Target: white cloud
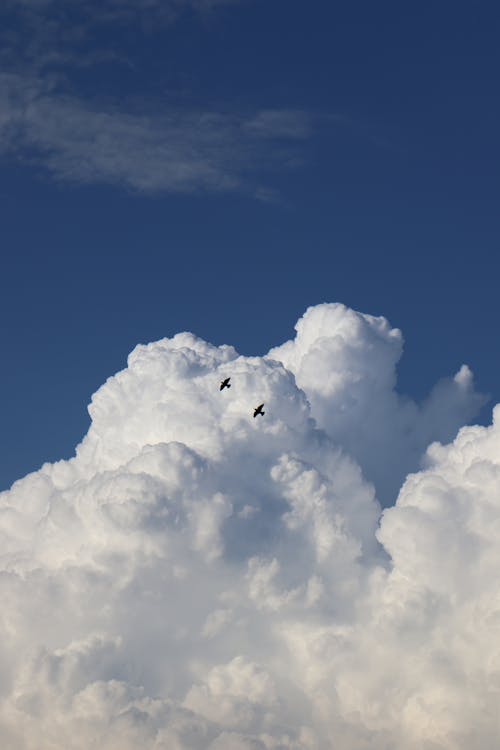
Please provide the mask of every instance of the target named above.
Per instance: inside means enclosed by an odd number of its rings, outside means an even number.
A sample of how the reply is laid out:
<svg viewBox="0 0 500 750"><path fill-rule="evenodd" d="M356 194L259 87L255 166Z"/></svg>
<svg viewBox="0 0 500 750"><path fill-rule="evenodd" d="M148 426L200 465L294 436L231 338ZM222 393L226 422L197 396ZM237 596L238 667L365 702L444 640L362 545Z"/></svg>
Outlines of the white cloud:
<svg viewBox="0 0 500 750"><path fill-rule="evenodd" d="M115 109L101 109L73 97L61 94L37 78L28 78L15 74L0 74L0 152L43 167L58 180L79 184L106 183L145 192L165 191L182 192L251 190L259 194L254 175L288 167L294 144L308 136L308 117L300 111L266 111L248 115L207 112L178 108L167 108L148 115L133 114Z"/></svg>
<svg viewBox="0 0 500 750"><path fill-rule="evenodd" d="M167 69L158 79L158 66L149 67L136 51L150 44L149 35L162 36L162 46L169 47L171 24L182 14L190 13L197 19L219 6L240 4L241 0L37 0L7 0L0 8L0 156L38 168L57 181L81 185L107 184L145 193L244 192L263 202L279 204L284 202L278 191L267 183L274 173L297 168L305 161L300 147L312 136L313 117L299 109L243 107L208 105ZM122 91L118 96L115 84L107 87L109 65L114 69L113 81L121 68ZM131 35L143 44L130 46Z"/></svg>
<svg viewBox="0 0 500 750"><path fill-rule="evenodd" d="M454 377L445 379L437 384L423 404L419 405L396 392L396 366L402 352L403 339L399 329L391 329L384 318L358 314L340 305L333 306L323 305L309 309L297 325L297 335L295 339L271 351L296 377L298 386L307 393L314 419L334 440L339 440L360 463L366 476L375 483L384 504L392 503L405 476L417 467L419 458L432 440L450 441L461 425L473 418L485 399L474 392L472 374L465 364Z"/></svg>
<svg viewBox="0 0 500 750"><path fill-rule="evenodd" d="M192 7L196 9L210 8L217 5L237 2L240 0L101 0L100 7L109 9L109 13L131 12L150 11L180 10L187 7ZM41 9L51 6L82 7L83 12L89 12L89 6L92 6L92 2L83 4L82 0L6 0L6 4L14 7L19 6L32 7L36 9Z"/></svg>
<svg viewBox="0 0 500 750"><path fill-rule="evenodd" d="M90 26L142 19L150 17L168 22L173 21L182 11L193 10L197 12L206 12L218 6L238 3L242 0L4 0L4 10L29 11L40 18L47 16L51 19L52 24L59 26L73 17L84 21Z"/></svg>
<svg viewBox="0 0 500 750"><path fill-rule="evenodd" d="M7 750L133 750L360 750L465 750L497 747L500 658L499 533L500 419L488 428L464 427L451 445L432 444L418 468L427 443L451 432L480 405L467 369L440 383L423 407L396 396L394 367L401 350L401 335L384 320L358 314L340 305L319 305L299 320L296 339L262 357L240 357L232 347L214 347L187 333L134 349L124 370L108 380L91 400L91 428L72 459L43 467L0 495L0 743ZM368 475L384 490L400 480L403 470L390 451L394 444L412 473L403 485L397 503L382 513ZM253 407L264 400L266 416L253 419ZM219 392L219 381L231 375L232 389Z"/></svg>
<svg viewBox="0 0 500 750"><path fill-rule="evenodd" d="M191 12L195 17L204 18L219 6L240 4L241 0L4 0L0 6L0 58L8 71L28 69L40 71L49 68L88 66L106 60L130 62L125 49L123 32L132 30L136 38L164 32L183 14ZM107 33L105 42L102 37L103 31Z"/></svg>

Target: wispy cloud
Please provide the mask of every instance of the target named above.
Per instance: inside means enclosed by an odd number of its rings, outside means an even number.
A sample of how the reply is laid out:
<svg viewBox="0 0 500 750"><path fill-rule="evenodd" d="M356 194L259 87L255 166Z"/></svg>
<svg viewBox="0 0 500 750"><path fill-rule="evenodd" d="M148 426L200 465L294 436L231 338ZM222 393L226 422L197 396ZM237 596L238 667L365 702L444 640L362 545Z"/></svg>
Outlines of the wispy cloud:
<svg viewBox="0 0 500 750"><path fill-rule="evenodd" d="M237 4L244 0L3 0L0 9L0 61L11 70L21 63L39 71L51 66L74 64L80 66L116 53L124 31L132 29L136 36L161 30L175 21L181 13L190 12L200 15L206 14L218 6ZM107 27L112 30L113 34L108 34L104 44L101 33Z"/></svg>
<svg viewBox="0 0 500 750"><path fill-rule="evenodd" d="M4 8L16 12L30 11L40 14L55 11L61 19L70 14L78 15L91 19L95 22L99 22L137 16L146 13L154 14L169 19L174 18L177 14L187 9L191 9L200 12L210 10L217 6L237 3L242 0L4 0Z"/></svg>
<svg viewBox="0 0 500 750"><path fill-rule="evenodd" d="M236 109L226 104L223 109L202 105L179 90L181 104L166 103L164 92L155 92L153 85L140 107L134 101L135 92L130 91L118 104L115 91L99 91L107 99L104 105L94 90L82 88L77 68L96 66L107 61L134 66L125 37L132 32L135 38L144 34L167 32L173 22L183 13L204 14L219 6L239 3L243 0L75 0L5 0L0 10L0 155L41 167L55 179L76 184L105 183L145 192L162 191L181 192L245 190L257 197L275 195L276 191L266 184L266 176L278 169L291 168L302 161L296 147L310 135L311 121L306 113L291 109Z"/></svg>
<svg viewBox="0 0 500 750"><path fill-rule="evenodd" d="M310 135L311 121L305 112L291 110L281 111L266 110L248 114L228 113L175 107L139 114L112 107L101 108L76 97L61 93L41 80L13 74L1 74L0 79L0 152L43 167L57 179L74 183L108 183L143 191L167 191L186 192L249 189L255 192L264 188L255 182L257 173L264 174L294 165L294 145Z"/></svg>

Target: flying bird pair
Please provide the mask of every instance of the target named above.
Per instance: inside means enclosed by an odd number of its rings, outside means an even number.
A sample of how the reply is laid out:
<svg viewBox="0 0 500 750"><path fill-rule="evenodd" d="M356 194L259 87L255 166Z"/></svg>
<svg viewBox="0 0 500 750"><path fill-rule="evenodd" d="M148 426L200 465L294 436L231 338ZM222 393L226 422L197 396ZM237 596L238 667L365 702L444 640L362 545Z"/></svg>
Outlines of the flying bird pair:
<svg viewBox="0 0 500 750"><path fill-rule="evenodd" d="M253 417L255 418L259 414L263 416L266 413L263 411L264 403L262 403L254 409ZM230 388L231 386L230 381L230 377L227 378L221 381L220 386L220 391L221 391L225 388Z"/></svg>

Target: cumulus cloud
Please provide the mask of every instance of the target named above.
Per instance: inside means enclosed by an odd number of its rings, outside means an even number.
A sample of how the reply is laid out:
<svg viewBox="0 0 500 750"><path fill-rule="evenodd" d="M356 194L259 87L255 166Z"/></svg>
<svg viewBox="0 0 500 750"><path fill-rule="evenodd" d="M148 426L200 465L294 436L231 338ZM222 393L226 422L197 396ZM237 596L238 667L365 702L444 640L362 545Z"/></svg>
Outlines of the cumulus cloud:
<svg viewBox="0 0 500 750"><path fill-rule="evenodd" d="M439 384L420 406L395 394L395 366L401 351L401 334L383 319L359 314L340 305L323 305L309 309L297 325L297 337L262 357L242 357L230 346L215 347L187 333L135 348L125 369L109 379L91 399L91 427L71 460L43 466L0 495L0 583L3 606L0 616L0 742L8 750L130 750L140 747L150 750L464 750L496 747L498 736L500 597L498 586L500 439L498 406L492 427L458 427L481 403L467 368ZM397 501L384 509L390 486L403 481ZM266 416L253 419L253 407L264 400ZM219 380L231 375L232 389L219 392ZM402 478L401 456L410 474Z"/></svg>
<svg viewBox="0 0 500 750"><path fill-rule="evenodd" d="M270 355L281 361L295 375L297 383L307 394L315 421L333 438L340 441L362 466L366 477L377 485L379 497L384 503L393 502L405 476L417 466L419 459L432 440L449 441L454 437L459 427L473 418L484 403L484 397L474 392L472 373L465 364L454 376L438 382L425 401L419 405L396 391L396 366L402 354L403 338L399 329L392 329L384 318L361 315L338 304L336 308L321 306L309 309L296 326L296 338L271 351Z"/></svg>

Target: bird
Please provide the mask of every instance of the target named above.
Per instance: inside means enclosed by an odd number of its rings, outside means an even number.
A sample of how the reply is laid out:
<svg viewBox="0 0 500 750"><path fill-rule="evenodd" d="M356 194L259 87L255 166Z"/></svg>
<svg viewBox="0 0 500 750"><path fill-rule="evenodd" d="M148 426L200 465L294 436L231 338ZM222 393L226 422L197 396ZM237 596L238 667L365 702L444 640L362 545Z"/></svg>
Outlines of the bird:
<svg viewBox="0 0 500 750"><path fill-rule="evenodd" d="M225 387L230 388L231 386L230 382L229 384L230 378L231 377L228 377L221 381L220 386L220 391L222 391Z"/></svg>
<svg viewBox="0 0 500 750"><path fill-rule="evenodd" d="M259 414L263 416L265 413L263 410L264 402L254 409L254 413L253 416L254 418Z"/></svg>

